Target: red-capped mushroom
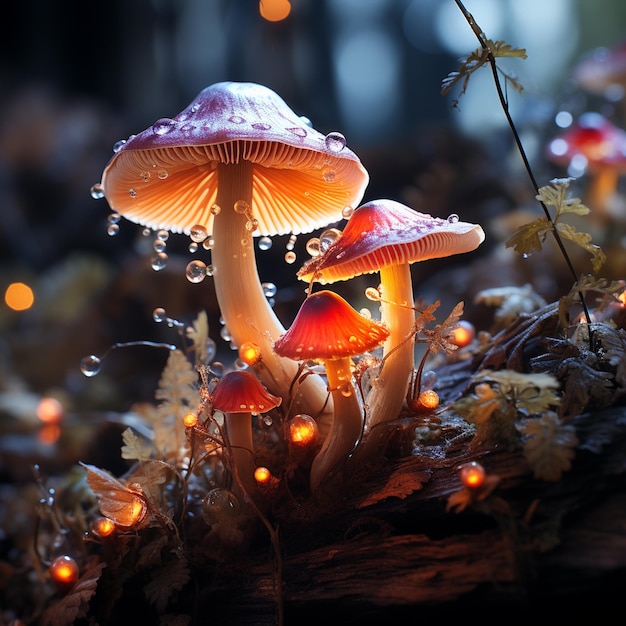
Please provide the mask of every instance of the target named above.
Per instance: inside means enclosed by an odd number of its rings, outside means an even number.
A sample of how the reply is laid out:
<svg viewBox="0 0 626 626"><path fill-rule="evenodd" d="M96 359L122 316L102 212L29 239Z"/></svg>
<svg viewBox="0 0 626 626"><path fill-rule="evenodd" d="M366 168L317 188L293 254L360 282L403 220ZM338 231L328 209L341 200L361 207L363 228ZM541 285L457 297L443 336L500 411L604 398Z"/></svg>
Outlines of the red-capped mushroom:
<svg viewBox="0 0 626 626"><path fill-rule="evenodd" d="M337 470L353 451L361 436L363 427L363 409L353 382L353 357L369 351L380 345L390 333L381 323L362 316L340 296L325 289L306 298L289 329L275 342L274 347L278 354L297 361L315 360L324 363L327 376L329 390L333 398L334 415L329 432L312 464L310 476L311 489L314 493L330 473Z"/></svg>
<svg viewBox="0 0 626 626"><path fill-rule="evenodd" d="M249 495L253 494L256 487L252 422L252 414L260 414L268 412L281 404L281 398L269 393L254 374L245 370L235 370L227 373L221 378L210 395L212 407L225 414L225 426L228 443L238 480Z"/></svg>
<svg viewBox="0 0 626 626"><path fill-rule="evenodd" d="M275 356L271 344L285 330L267 301L258 275L252 237L308 232L341 219L345 207L358 205L369 179L368 174L355 154L347 148L343 136L336 132L325 136L312 128L272 90L254 83L221 82L205 88L177 117L160 119L149 128L127 140L104 169L101 186L110 207L131 221L153 228L188 233L198 225L213 235L212 261L215 288L222 317L235 345L251 342L259 345L262 361L256 369L264 384L273 392L286 398L298 369L293 362ZM317 415L324 403L326 393L322 381L309 375L298 390L294 411Z"/></svg>
<svg viewBox="0 0 626 626"><path fill-rule="evenodd" d="M605 215L610 209L612 196L617 192L619 177L626 172L626 131L619 128L599 113L589 112L580 116L574 124L552 140L547 147L547 156L554 163L568 168L568 173L574 175L589 174L589 184L586 194L586 201L592 211L597 211L596 215Z"/></svg>
<svg viewBox="0 0 626 626"><path fill-rule="evenodd" d="M381 318L390 332L383 349L383 364L377 385L373 386L367 398L368 409L366 427L368 431L377 425L398 418L414 366L414 343L410 337L415 319L413 290L410 265L415 262L469 252L478 247L484 239L484 231L479 225L460 221L456 215L441 219L414 210L396 201L384 199L369 202L356 209L340 235L321 255L310 260L298 272L298 277L305 281L317 281L323 284L352 278L363 274L379 272L382 295L381 304Z"/></svg>

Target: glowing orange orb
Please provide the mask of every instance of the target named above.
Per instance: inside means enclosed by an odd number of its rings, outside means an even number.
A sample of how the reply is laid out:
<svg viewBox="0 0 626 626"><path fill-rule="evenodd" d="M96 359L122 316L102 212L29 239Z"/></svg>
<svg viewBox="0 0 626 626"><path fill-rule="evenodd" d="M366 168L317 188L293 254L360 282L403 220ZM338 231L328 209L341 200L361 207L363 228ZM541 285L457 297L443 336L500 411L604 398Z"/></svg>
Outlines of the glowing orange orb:
<svg viewBox="0 0 626 626"><path fill-rule="evenodd" d="M192 413L187 413L183 418L183 422L186 428L192 428L197 425L198 421L198 418L196 414Z"/></svg>
<svg viewBox="0 0 626 626"><path fill-rule="evenodd" d="M462 465L459 469L459 473L462 484L469 489L475 489L479 488L484 484L486 476L486 472L482 465L474 461Z"/></svg>
<svg viewBox="0 0 626 626"><path fill-rule="evenodd" d="M283 20L291 13L291 3L287 0L260 0L259 5L259 10L261 17L268 21L275 22Z"/></svg>
<svg viewBox="0 0 626 626"><path fill-rule="evenodd" d="M254 473L254 477L257 482L261 484L265 484L270 480L272 476L270 471L267 467L260 466L255 469Z"/></svg>
<svg viewBox="0 0 626 626"><path fill-rule="evenodd" d="M79 574L79 568L77 562L70 556L66 555L62 555L53 560L49 567L49 572L52 579L59 587L66 588L72 585L78 580Z"/></svg>
<svg viewBox="0 0 626 626"><path fill-rule="evenodd" d="M439 405L439 397L437 393L433 390L425 390L420 393L418 397L418 403L420 407L427 409L436 409Z"/></svg>
<svg viewBox="0 0 626 626"><path fill-rule="evenodd" d="M61 429L58 424L44 424L39 431L38 436L38 440L44 445L50 446L55 444L59 440L61 433Z"/></svg>
<svg viewBox="0 0 626 626"><path fill-rule="evenodd" d="M31 308L34 302L34 294L32 288L21 282L16 282L9 285L6 289L4 298L7 306L13 310L18 311L23 311Z"/></svg>
<svg viewBox="0 0 626 626"><path fill-rule="evenodd" d="M261 358L261 350L259 346L253 342L246 342L240 345L238 350L239 358L245 363L250 366L257 364Z"/></svg>
<svg viewBox="0 0 626 626"><path fill-rule="evenodd" d="M293 417L289 424L289 436L291 442L299 446L306 446L315 442L318 436L318 427L316 422L311 416L304 414L298 414Z"/></svg>
<svg viewBox="0 0 626 626"><path fill-rule="evenodd" d="M475 327L469 322L461 320L453 330L450 336L451 343L459 347L464 347L470 344L473 340L475 336Z"/></svg>
<svg viewBox="0 0 626 626"><path fill-rule="evenodd" d="M36 414L40 421L47 424L58 424L62 419L64 412L62 404L56 399L52 397L42 397L39 402L36 409Z"/></svg>
<svg viewBox="0 0 626 626"><path fill-rule="evenodd" d="M110 519L105 517L101 517L94 520L91 524L91 529L94 534L99 537L106 537L110 535L114 532L116 527L114 522Z"/></svg>

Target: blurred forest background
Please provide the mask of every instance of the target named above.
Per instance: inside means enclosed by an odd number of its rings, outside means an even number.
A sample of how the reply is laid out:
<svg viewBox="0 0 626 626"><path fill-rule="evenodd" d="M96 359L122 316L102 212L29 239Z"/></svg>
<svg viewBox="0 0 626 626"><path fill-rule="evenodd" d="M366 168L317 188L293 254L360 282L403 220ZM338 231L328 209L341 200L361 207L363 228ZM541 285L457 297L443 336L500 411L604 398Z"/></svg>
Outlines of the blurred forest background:
<svg viewBox="0 0 626 626"><path fill-rule="evenodd" d="M4 391L4 410L16 391L61 396L70 408L127 409L130 401L151 400L166 355L141 347L113 352L99 379L87 380L79 372L79 360L89 353L102 354L115 342L146 340L176 341L175 331L152 322L152 309L162 305L171 316L188 323L204 308L210 312L211 335L219 342L219 328L209 280L193 286L183 276L189 257L185 241L169 242L170 263L164 272L152 272L149 262L151 244L136 226L123 222L118 236L107 236L107 201L90 198L89 188L98 181L117 141L142 130L160 117L176 115L205 85L224 80L261 82L274 90L321 132L341 131L372 177L364 200L389 197L439 217L458 212L462 220L482 223L488 241L470 258L450 259L414 269L416 296L466 301L467 315L478 318L482 312L471 305L474 292L491 286L531 283L546 299L558 298L572 281L559 281L559 262L548 256L534 265L500 262L494 272L493 250L501 250L515 223L512 216L533 210L533 194L514 146L488 70L478 71L456 109L441 93L441 80L479 44L452 0L293 0L287 19L272 23L260 16L258 0L110 0L103 2L24 0L4 3L0 47L0 292L17 280L32 286L36 300L27 311L14 311L0 301L0 391ZM489 38L527 49L528 59L502 63L516 74L526 90L520 95L509 92L511 111L541 185L567 172L545 161L545 143L559 130L554 121L561 110L576 116L587 110L601 111L619 121L621 97L609 99L584 93L571 78L571 67L597 47L615 47L626 34L626 4L620 0L467 0L466 5ZM282 262L286 243L277 238L271 251L258 255L261 278L277 284L276 308L287 326L303 298L305 286L293 278L305 258L301 236L298 259L293 267Z"/></svg>

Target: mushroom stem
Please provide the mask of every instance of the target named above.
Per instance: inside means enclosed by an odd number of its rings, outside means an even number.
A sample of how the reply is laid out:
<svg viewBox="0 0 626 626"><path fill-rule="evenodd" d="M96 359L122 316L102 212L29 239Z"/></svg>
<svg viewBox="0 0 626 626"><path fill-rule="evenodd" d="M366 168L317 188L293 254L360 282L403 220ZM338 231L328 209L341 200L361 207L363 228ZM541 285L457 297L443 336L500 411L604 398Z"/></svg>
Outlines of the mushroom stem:
<svg viewBox="0 0 626 626"><path fill-rule="evenodd" d="M368 434L378 425L398 418L406 397L408 385L414 365L414 342L412 338L407 339L413 331L415 316L411 274L409 264L399 264L381 268L380 273L383 300L381 304L381 320L390 332L383 346L383 364L375 385L368 394L366 402L367 406L366 430Z"/></svg>
<svg viewBox="0 0 626 626"><path fill-rule="evenodd" d="M239 201L245 201L253 212L252 196L252 176L253 164L246 160L236 164L218 164L218 190L216 202L221 211L214 217L213 234L212 263L214 267L214 284L221 315L235 345L239 346L246 342L253 342L259 346L261 353L261 364L255 367L255 372L269 391L285 399L289 398L291 388L299 366L292 360L276 355L273 349L273 343L285 330L269 304L259 280L254 250L252 230L245 228L252 216L236 212L234 206ZM319 417L327 401L327 393L323 380L318 376L307 376L299 387L295 387L296 398L292 405L294 413L306 413Z"/></svg>
<svg viewBox="0 0 626 626"><path fill-rule="evenodd" d="M352 361L349 356L325 361L325 365L329 389L332 395L335 414L328 433L321 448L312 463L310 474L310 482L311 490L314 494L320 487L327 476L349 457L361 437L363 426L363 411L355 388L352 381Z"/></svg>
<svg viewBox="0 0 626 626"><path fill-rule="evenodd" d="M255 466L254 461L252 429L252 413L225 413L225 426L231 455L236 474L234 491L238 496L242 496L238 482L251 498L257 489L254 477Z"/></svg>
<svg viewBox="0 0 626 626"><path fill-rule="evenodd" d="M618 187L619 175L615 168L604 167L591 174L586 195L586 202L591 210L593 216L598 218L602 221L606 221L607 216L610 213L612 196L615 194Z"/></svg>

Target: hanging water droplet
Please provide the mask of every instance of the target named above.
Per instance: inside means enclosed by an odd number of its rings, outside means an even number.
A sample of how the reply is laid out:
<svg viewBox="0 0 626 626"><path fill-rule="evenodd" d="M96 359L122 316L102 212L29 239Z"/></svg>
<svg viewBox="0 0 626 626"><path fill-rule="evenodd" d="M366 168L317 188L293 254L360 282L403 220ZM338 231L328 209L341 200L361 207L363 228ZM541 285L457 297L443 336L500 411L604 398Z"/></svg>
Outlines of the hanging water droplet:
<svg viewBox="0 0 626 626"><path fill-rule="evenodd" d="M107 220L109 224L118 224L121 220L121 215L117 212L112 212L108 215Z"/></svg>
<svg viewBox="0 0 626 626"><path fill-rule="evenodd" d="M209 363L213 360L217 353L217 345L215 341L211 338L207 338L205 345L206 358L206 362Z"/></svg>
<svg viewBox="0 0 626 626"><path fill-rule="evenodd" d="M126 142L126 140L118 140L113 146L113 152L116 153L123 147Z"/></svg>
<svg viewBox="0 0 626 626"><path fill-rule="evenodd" d="M284 258L285 262L289 264L293 264L296 260L296 254L292 251L288 251L287 253L286 251Z"/></svg>
<svg viewBox="0 0 626 626"><path fill-rule="evenodd" d="M342 210L342 217L347 220L351 218L351 217L354 213L355 209L351 206L347 205Z"/></svg>
<svg viewBox="0 0 626 626"><path fill-rule="evenodd" d="M164 322L167 318L167 314L165 309L161 307L158 307L153 310L152 316L154 321L158 323Z"/></svg>
<svg viewBox="0 0 626 626"><path fill-rule="evenodd" d="M230 491L224 488L218 487L210 491L203 499L201 504L202 516L206 524L210 525L217 524L224 524L227 526L228 521L231 520L239 515L241 508L238 498Z"/></svg>
<svg viewBox="0 0 626 626"><path fill-rule="evenodd" d="M105 196L103 187L101 183L95 183L90 189L90 194L93 199L101 199Z"/></svg>
<svg viewBox="0 0 626 626"><path fill-rule="evenodd" d="M199 248L199 247L198 243L194 242L191 242L188 247L188 251L193 254L197 252Z"/></svg>
<svg viewBox="0 0 626 626"><path fill-rule="evenodd" d="M215 266L211 264L208 264L206 268L206 275L210 277L212 277L215 273Z"/></svg>
<svg viewBox="0 0 626 626"><path fill-rule="evenodd" d="M258 229L259 224L257 219L256 218L252 218L246 221L245 227L249 232L253 232Z"/></svg>
<svg viewBox="0 0 626 626"><path fill-rule="evenodd" d="M149 227L145 227L142 231L142 235L145 237L146 237L150 236L152 231L151 230Z"/></svg>
<svg viewBox="0 0 626 626"><path fill-rule="evenodd" d="M360 315L368 319L372 319L372 315L371 311L367 308L364 307L359 310Z"/></svg>
<svg viewBox="0 0 626 626"><path fill-rule="evenodd" d="M166 242L162 240L157 238L153 243L153 249L155 252L160 253L165 252L167 247L167 243Z"/></svg>
<svg viewBox="0 0 626 626"><path fill-rule="evenodd" d="M161 252L155 255L151 260L151 266L154 271L160 271L164 269L167 265L168 257L166 253Z"/></svg>
<svg viewBox="0 0 626 626"><path fill-rule="evenodd" d="M262 419L263 422L265 426L270 427L273 425L273 419L272 417L268 415L264 415Z"/></svg>
<svg viewBox="0 0 626 626"><path fill-rule="evenodd" d="M297 236L292 234L293 235L290 235L289 239L286 245L286 249L290 251L294 249L296 241L297 241Z"/></svg>
<svg viewBox="0 0 626 626"><path fill-rule="evenodd" d="M210 213L215 216L219 214L221 210L221 208L219 205L215 204L213 204L210 208Z"/></svg>
<svg viewBox="0 0 626 626"><path fill-rule="evenodd" d="M156 238L161 240L166 242L169 238L169 233L168 231L164 229L159 229L156 235Z"/></svg>
<svg viewBox="0 0 626 626"><path fill-rule="evenodd" d="M206 250L210 250L214 247L215 241L215 240L210 234L202 243L202 247Z"/></svg>
<svg viewBox="0 0 626 626"><path fill-rule="evenodd" d="M319 238L314 237L309 239L306 243L305 248L308 254L312 257L316 257L320 255L320 242Z"/></svg>
<svg viewBox="0 0 626 626"><path fill-rule="evenodd" d="M341 231L335 228L331 228L326 230L322 232L319 239L320 243L320 251L323 253L341 236Z"/></svg>
<svg viewBox="0 0 626 626"><path fill-rule="evenodd" d="M226 326L222 326L220 330L220 337L226 341L230 341L232 337L230 333L230 332Z"/></svg>
<svg viewBox="0 0 626 626"><path fill-rule="evenodd" d="M246 214L250 211L250 206L246 201L242 200L237 200L234 204L233 206L235 213L242 214Z"/></svg>
<svg viewBox="0 0 626 626"><path fill-rule="evenodd" d="M327 134L325 138L325 142L326 148L332 152L338 153L346 147L346 139L344 135L338 132L332 132Z"/></svg>
<svg viewBox="0 0 626 626"><path fill-rule="evenodd" d="M368 287L365 291L365 295L369 300L376 301L380 301L381 295L377 288L372 287Z"/></svg>
<svg viewBox="0 0 626 626"><path fill-rule="evenodd" d="M187 265L186 270L186 276L190 283L200 283L205 279L206 275L206 265L203 261L199 260L193 260Z"/></svg>
<svg viewBox="0 0 626 626"><path fill-rule="evenodd" d="M202 224L198 224L190 228L190 237L192 241L198 243L203 242L207 238L208 234L207 230Z"/></svg>
<svg viewBox="0 0 626 626"><path fill-rule="evenodd" d="M261 237L258 241L258 246L261 251L266 251L272 248L272 240L270 237L264 236L265 237Z"/></svg>
<svg viewBox="0 0 626 626"><path fill-rule="evenodd" d="M459 220L459 215L453 213L448 216L447 221L450 223L457 223Z"/></svg>
<svg viewBox="0 0 626 626"><path fill-rule="evenodd" d="M277 291L277 288L275 284L270 282L265 282L261 284L263 292L266 298L270 298L276 295Z"/></svg>
<svg viewBox="0 0 626 626"><path fill-rule="evenodd" d="M109 224L106 231L108 236L116 236L119 232L120 228L119 224Z"/></svg>
<svg viewBox="0 0 626 626"><path fill-rule="evenodd" d="M87 377L92 377L97 375L100 371L102 362L101 358L95 355L90 355L83 358L80 363L80 369L83 375Z"/></svg>
<svg viewBox="0 0 626 626"><path fill-rule="evenodd" d="M163 135L172 130L175 125L175 121L170 118L161 118L154 123L152 127L153 132L158 135Z"/></svg>

